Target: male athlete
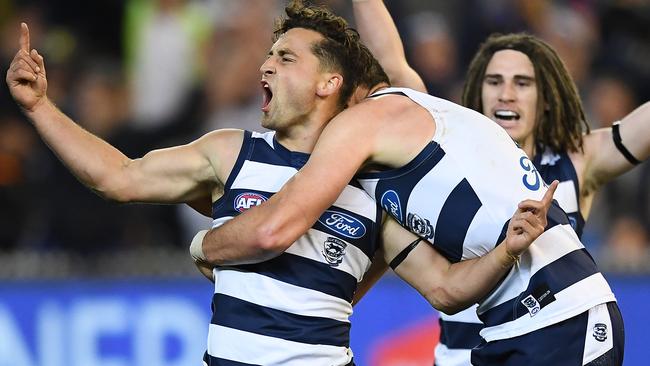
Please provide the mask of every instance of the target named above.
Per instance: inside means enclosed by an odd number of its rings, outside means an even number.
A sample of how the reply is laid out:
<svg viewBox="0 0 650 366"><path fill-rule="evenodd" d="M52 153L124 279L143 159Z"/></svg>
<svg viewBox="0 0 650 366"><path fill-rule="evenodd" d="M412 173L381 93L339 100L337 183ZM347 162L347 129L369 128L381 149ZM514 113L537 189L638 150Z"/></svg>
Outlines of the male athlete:
<svg viewBox="0 0 650 366"><path fill-rule="evenodd" d="M307 164L276 194L265 203L210 231L202 240L203 255L213 264L224 263L219 254L228 252L227 248L248 253L280 253L311 226L357 173L362 186L401 224L433 244L451 263L485 255L501 241L512 208L523 198L540 198L546 189L544 182L525 152L519 149L503 129L481 114L435 97L406 88L386 88L388 84L379 84L372 88L369 98L339 114L325 128ZM472 363L479 365L536 365L559 364L582 365L596 362L615 365L622 363L623 335L622 320L611 289L573 230L568 217L558 206L550 209L547 229L522 256L518 263L489 296L481 301L478 312L486 327L480 332L484 342L472 351ZM595 328L600 336L592 337Z"/></svg>
<svg viewBox="0 0 650 366"><path fill-rule="evenodd" d="M568 214L571 224L580 238L595 194L604 183L629 170L650 155L650 103L644 104L612 127L590 132L576 87L564 65L552 47L532 35L522 34L492 35L480 46L469 68L463 94L463 104L484 114L503 127L531 158L542 177L545 181L560 180L560 186L554 197ZM401 41L389 13L381 0L353 1L355 17L362 38L385 68L393 84L425 91L422 80L406 61ZM454 315L441 314L441 338L436 350L435 363L441 366L470 365L470 349L482 341L478 334L482 325L473 307Z"/></svg>
<svg viewBox="0 0 650 366"><path fill-rule="evenodd" d="M7 73L7 79L12 95L49 146L82 182L105 198L122 202L189 203L210 199L216 226L267 199L303 165L319 134L331 117L342 109L354 89L343 82L355 83L348 60L360 60L367 56L355 33L347 28L343 20L323 10L294 3L287 8L287 18L278 25L276 41L261 69L265 97L262 124L276 133L257 134L239 130L216 130L187 145L153 151L139 159L131 160L104 141L83 130L54 106L46 96L47 82L43 57L29 47L28 27L22 23L20 47ZM232 266L215 269L214 313L209 330L208 349L204 359L208 365L239 364L289 365L345 365L353 363L348 338L352 296L378 246L376 239L380 215L374 202L360 188L346 184L340 197L319 214L319 221L304 235L299 235L283 254L272 259L265 255L245 256L225 251L221 257ZM448 311L456 311L484 296L507 272L532 241L543 232L552 194L550 189L541 202L527 201L513 207L514 214L501 245L483 258L452 265L428 245L416 246L420 240L389 219L383 227L385 259L433 304ZM470 278L472 286L460 288Z"/></svg>

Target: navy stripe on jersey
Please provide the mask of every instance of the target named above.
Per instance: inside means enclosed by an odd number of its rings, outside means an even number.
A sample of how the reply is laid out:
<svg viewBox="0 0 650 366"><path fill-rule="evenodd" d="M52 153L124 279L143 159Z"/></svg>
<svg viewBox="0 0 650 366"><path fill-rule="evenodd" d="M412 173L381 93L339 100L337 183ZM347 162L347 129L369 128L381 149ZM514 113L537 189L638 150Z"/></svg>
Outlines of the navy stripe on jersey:
<svg viewBox="0 0 650 366"><path fill-rule="evenodd" d="M343 271L333 269L328 264L317 262L313 260L288 253L283 253L282 255L267 261L259 263L235 266L235 268L249 272L253 272L287 283L321 292L351 302L357 282L356 278L348 273Z"/></svg>
<svg viewBox="0 0 650 366"><path fill-rule="evenodd" d="M451 321L446 321L441 318L439 320L441 330L440 337L440 342L450 349L470 349L480 344L482 340L479 333L483 326L482 324Z"/></svg>
<svg viewBox="0 0 650 366"><path fill-rule="evenodd" d="M317 344L345 347L349 347L349 337L350 323L342 322L327 318L294 314L275 309L254 304L224 294L216 293L213 297L213 306L216 310L213 315L211 322L213 324L248 332L308 344Z"/></svg>
<svg viewBox="0 0 650 366"><path fill-rule="evenodd" d="M599 272L591 257L585 249L579 249L565 255L559 259L542 268L532 276L529 282L528 288L517 297L492 308L478 316L486 326L495 326L518 318L522 316L529 316L529 312L524 304L520 302L538 289L542 288L550 290L549 296L556 294L569 286L574 284L590 276Z"/></svg>
<svg viewBox="0 0 650 366"><path fill-rule="evenodd" d="M435 235L434 246L453 263L460 261L463 253L463 243L469 227L474 217L482 204L475 192L467 180L463 179L452 191L443 205L436 224L436 231Z"/></svg>
<svg viewBox="0 0 650 366"><path fill-rule="evenodd" d="M411 192L417 183L427 174L431 171L446 154L437 142L431 141L412 161L400 168L388 171L380 172L361 173L356 176L361 179L380 179L375 190L376 197L376 201L380 203L385 210L398 220L403 225L406 221L406 206ZM400 179L399 184L399 193L390 188L396 186L390 179ZM399 202L393 202L396 206L387 201L393 198L389 196L391 191L396 197Z"/></svg>
<svg viewBox="0 0 650 366"><path fill-rule="evenodd" d="M253 364L245 363L214 357L210 355L206 352L203 358L203 361L209 366L262 366Z"/></svg>
<svg viewBox="0 0 650 366"><path fill-rule="evenodd" d="M275 152L278 157L282 158L287 165L299 169L303 167L306 163L310 155L306 153L290 151L285 147L278 142L274 134L273 141L274 145L273 148ZM269 161L269 155L264 153L265 152L260 152L261 159L257 161L269 162L275 164L281 163L278 161ZM251 160L257 160L255 155L251 156Z"/></svg>
<svg viewBox="0 0 650 366"><path fill-rule="evenodd" d="M574 191L578 207L578 211L574 212L567 212L571 225L580 238L583 232L585 221L580 208L580 188L576 170L569 156L566 152L558 153L553 153L542 146L538 146L537 149L538 152L533 159L533 163L541 176L546 183L556 180L562 182L569 181L573 181ZM544 156L552 153L556 157L553 161L542 164Z"/></svg>
<svg viewBox="0 0 650 366"><path fill-rule="evenodd" d="M248 130L244 131L244 136L242 146L239 153L236 161L231 171L236 172L240 171L245 161L251 153L252 147L256 139L252 139L252 133ZM228 195L224 193L224 195L212 203L212 218L219 217L218 211ZM237 176L237 174L230 174L226 181L224 185L224 192L228 192L233 183Z"/></svg>

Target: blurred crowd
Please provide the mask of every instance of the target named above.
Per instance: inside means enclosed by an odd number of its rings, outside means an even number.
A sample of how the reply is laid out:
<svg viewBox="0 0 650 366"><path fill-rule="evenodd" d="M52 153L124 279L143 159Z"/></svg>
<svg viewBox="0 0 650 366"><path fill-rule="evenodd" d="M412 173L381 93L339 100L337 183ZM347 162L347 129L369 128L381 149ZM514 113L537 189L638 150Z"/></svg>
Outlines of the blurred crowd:
<svg viewBox="0 0 650 366"><path fill-rule="evenodd" d="M49 84L48 96L67 114L86 129L111 143L133 159L153 149L186 143L213 129L232 127L259 131L261 96L259 68L270 48L273 18L282 12L283 0L102 0L93 2L78 0L0 0L0 64L5 72L16 50L20 21L29 23L33 48L44 54ZM481 42L492 32L502 33L524 31L538 35L556 48L577 82L592 129L610 125L650 98L650 0L385 0L403 38L410 63L423 77L431 94L458 102L467 65ZM4 254L27 251L43 253L64 252L84 256L127 250L185 250L194 233L212 222L184 206L122 205L104 201L80 184L46 147L16 107L3 81L0 90L0 249ZM613 271L650 272L650 162L646 162L609 184L598 194L583 238L601 266ZM312 1L325 4L352 22L351 0Z"/></svg>

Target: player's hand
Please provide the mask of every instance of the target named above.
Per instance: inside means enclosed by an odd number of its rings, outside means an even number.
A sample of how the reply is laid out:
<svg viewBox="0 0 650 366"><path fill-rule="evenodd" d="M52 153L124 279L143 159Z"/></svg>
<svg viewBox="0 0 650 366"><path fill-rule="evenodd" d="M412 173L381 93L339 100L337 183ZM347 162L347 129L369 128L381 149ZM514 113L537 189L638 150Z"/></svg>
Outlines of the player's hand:
<svg viewBox="0 0 650 366"><path fill-rule="evenodd" d="M46 99L46 95L47 83L43 57L34 49L30 49L30 41L29 30L26 23L21 23L21 30L19 38L19 49L11 63L6 75L6 81L12 96L19 106L25 110L32 111L42 102Z"/></svg>
<svg viewBox="0 0 650 366"><path fill-rule="evenodd" d="M536 239L543 233L547 223L547 213L553 200L553 195L559 183L556 179L549 187L541 201L533 200L525 200L519 203L518 208L509 223L505 242L507 254L514 257L519 257L532 243Z"/></svg>

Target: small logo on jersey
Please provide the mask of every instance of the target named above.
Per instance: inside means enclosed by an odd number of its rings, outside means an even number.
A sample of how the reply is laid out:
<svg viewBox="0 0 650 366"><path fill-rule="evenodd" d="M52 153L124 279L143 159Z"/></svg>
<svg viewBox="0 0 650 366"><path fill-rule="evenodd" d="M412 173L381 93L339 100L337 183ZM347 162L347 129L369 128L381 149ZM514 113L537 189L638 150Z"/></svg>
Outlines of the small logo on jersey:
<svg viewBox="0 0 650 366"><path fill-rule="evenodd" d="M363 223L359 220L345 213L327 210L319 219L319 222L335 232L346 237L356 239L363 237L366 233L366 229Z"/></svg>
<svg viewBox="0 0 650 366"><path fill-rule="evenodd" d="M523 175L522 180L524 186L530 190L535 191L539 189L541 180L536 168L534 166L532 162L526 157L522 156L520 159L520 166L527 172Z"/></svg>
<svg viewBox="0 0 650 366"><path fill-rule="evenodd" d="M419 236L428 240L432 239L434 235L433 227L429 220L422 218L416 214L408 213L407 218L407 226L411 231Z"/></svg>
<svg viewBox="0 0 650 366"><path fill-rule="evenodd" d="M263 202L267 200L267 197L256 193L248 192L239 194L234 201L234 207L236 211L242 212L251 208L255 206L261 205Z"/></svg>
<svg viewBox="0 0 650 366"><path fill-rule="evenodd" d="M384 210L393 216L398 222L402 222L402 212L399 197L395 191L389 190L384 193L381 198L381 204Z"/></svg>
<svg viewBox="0 0 650 366"><path fill-rule="evenodd" d="M607 338L607 325L602 323L597 323L594 325L593 332L593 336L596 340L600 342L604 342Z"/></svg>
<svg viewBox="0 0 650 366"><path fill-rule="evenodd" d="M530 314L531 317L535 316L539 311L540 311L541 307L539 303L533 296L534 295L528 295L527 297L522 300L521 301L521 302L527 309Z"/></svg>
<svg viewBox="0 0 650 366"><path fill-rule="evenodd" d="M322 252L323 255L326 260L331 266L336 267L341 263L345 254L345 249L347 245L343 240L333 237L329 237L324 243L324 248Z"/></svg>

